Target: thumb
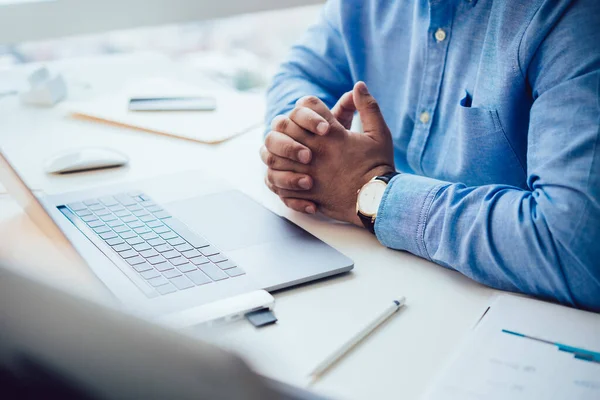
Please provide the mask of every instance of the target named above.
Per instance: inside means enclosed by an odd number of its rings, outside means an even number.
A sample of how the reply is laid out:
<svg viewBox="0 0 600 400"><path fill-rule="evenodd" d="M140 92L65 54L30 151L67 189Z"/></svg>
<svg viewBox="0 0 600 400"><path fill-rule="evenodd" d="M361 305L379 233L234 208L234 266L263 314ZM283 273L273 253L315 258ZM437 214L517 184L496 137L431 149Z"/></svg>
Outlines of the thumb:
<svg viewBox="0 0 600 400"><path fill-rule="evenodd" d="M353 91L351 91L344 93L332 109L332 114L340 123L346 129L350 129L356 108L353 97Z"/></svg>
<svg viewBox="0 0 600 400"><path fill-rule="evenodd" d="M353 96L355 105L360 116L364 132L366 134L374 139L386 138L390 135L389 130L381 112L378 104L374 97L369 92L365 82L360 81L355 84L353 91Z"/></svg>

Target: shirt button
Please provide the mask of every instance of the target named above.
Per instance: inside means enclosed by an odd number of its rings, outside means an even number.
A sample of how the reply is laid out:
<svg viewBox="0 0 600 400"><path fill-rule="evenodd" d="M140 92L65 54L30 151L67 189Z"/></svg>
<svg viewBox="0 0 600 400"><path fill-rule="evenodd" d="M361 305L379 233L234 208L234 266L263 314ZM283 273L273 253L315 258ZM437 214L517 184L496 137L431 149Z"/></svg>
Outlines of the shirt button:
<svg viewBox="0 0 600 400"><path fill-rule="evenodd" d="M419 118L420 120L423 124L427 124L429 122L430 118L430 114L426 111L421 113Z"/></svg>
<svg viewBox="0 0 600 400"><path fill-rule="evenodd" d="M435 35L434 35L437 42L441 42L445 40L446 36L446 32L443 29L439 28L438 29L435 33Z"/></svg>

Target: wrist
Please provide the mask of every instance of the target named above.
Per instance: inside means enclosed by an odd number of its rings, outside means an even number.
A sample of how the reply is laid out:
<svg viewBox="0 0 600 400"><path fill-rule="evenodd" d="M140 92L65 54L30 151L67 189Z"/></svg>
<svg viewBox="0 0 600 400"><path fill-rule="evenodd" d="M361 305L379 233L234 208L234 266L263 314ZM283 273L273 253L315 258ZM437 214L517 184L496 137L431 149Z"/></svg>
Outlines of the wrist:
<svg viewBox="0 0 600 400"><path fill-rule="evenodd" d="M357 219L363 227L375 234L375 223L378 215L379 207L387 189L388 184L393 177L398 174L393 167L383 165L375 168L366 176L372 177L366 182L365 182L357 192L356 207L356 215Z"/></svg>

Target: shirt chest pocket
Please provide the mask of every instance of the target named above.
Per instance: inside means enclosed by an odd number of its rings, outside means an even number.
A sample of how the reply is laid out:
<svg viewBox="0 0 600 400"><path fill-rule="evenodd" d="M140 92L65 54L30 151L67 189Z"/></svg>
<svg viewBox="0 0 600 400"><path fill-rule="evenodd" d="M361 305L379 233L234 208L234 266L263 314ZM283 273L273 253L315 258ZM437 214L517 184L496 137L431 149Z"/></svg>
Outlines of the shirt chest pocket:
<svg viewBox="0 0 600 400"><path fill-rule="evenodd" d="M526 172L506 136L497 111L483 108L474 108L465 106L464 101L459 105L456 115L453 132L445 158L444 167L449 179L464 183L470 186L477 186L489 184L505 184L524 187L526 180Z"/></svg>

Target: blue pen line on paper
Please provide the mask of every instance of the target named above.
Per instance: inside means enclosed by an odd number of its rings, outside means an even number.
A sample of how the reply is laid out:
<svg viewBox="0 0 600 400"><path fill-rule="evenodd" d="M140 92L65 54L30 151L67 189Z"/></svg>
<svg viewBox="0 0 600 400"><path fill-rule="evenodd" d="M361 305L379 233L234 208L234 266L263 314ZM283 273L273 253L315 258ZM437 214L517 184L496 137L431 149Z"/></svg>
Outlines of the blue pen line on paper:
<svg viewBox="0 0 600 400"><path fill-rule="evenodd" d="M574 358L585 361L599 363L600 365L600 353L576 347L566 345L556 342L554 342L523 334L513 331L502 329L502 332L512 335L553 345L557 347L559 351L561 351L573 354Z"/></svg>

